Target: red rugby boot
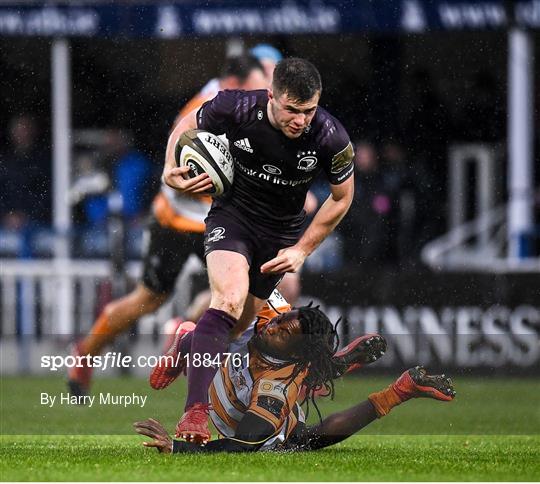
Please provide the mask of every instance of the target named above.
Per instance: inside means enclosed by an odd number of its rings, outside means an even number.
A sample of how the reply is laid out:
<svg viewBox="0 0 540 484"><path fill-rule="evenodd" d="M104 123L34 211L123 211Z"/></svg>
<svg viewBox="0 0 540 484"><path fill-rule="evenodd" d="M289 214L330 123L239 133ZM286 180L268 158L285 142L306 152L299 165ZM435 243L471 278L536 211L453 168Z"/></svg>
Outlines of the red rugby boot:
<svg viewBox="0 0 540 484"><path fill-rule="evenodd" d="M376 334L368 334L357 338L341 350L336 353L333 358L334 368L334 373L333 378L336 379L349 372L374 362L384 355L387 347L387 343L383 336ZM329 390L322 388L314 391L314 397L324 397L329 395ZM306 389L303 384L299 393L299 401L303 401L306 396Z"/></svg>
<svg viewBox="0 0 540 484"><path fill-rule="evenodd" d="M446 377L444 374L440 375L428 375L426 370L421 366L417 366L404 372L391 386L402 402L414 398L433 398L438 400L447 401L453 400L456 394L451 379Z"/></svg>
<svg viewBox="0 0 540 484"><path fill-rule="evenodd" d="M385 338L377 334L367 334L354 340L344 348L336 353L333 358L335 369L334 378L337 378L349 372L374 362L384 355L387 348L387 344Z"/></svg>
<svg viewBox="0 0 540 484"><path fill-rule="evenodd" d="M211 407L210 404L195 403L186 411L176 426L176 438L182 438L190 442L198 444L205 444L210 440L211 436L208 426L208 418Z"/></svg>
<svg viewBox="0 0 540 484"><path fill-rule="evenodd" d="M195 323L188 321L178 325L175 336L166 352L160 358L157 365L153 369L150 375L149 381L152 388L158 390L163 389L170 385L182 372L185 369L187 361L180 352L180 344L184 336L195 329Z"/></svg>
<svg viewBox="0 0 540 484"><path fill-rule="evenodd" d="M93 368L88 364L89 362L87 358L80 359L81 366L75 366L69 369L68 374L68 382L67 382L70 394L77 396L85 396L89 395L90 385ZM76 358L86 356L82 353L81 342L77 342L73 347L71 355Z"/></svg>

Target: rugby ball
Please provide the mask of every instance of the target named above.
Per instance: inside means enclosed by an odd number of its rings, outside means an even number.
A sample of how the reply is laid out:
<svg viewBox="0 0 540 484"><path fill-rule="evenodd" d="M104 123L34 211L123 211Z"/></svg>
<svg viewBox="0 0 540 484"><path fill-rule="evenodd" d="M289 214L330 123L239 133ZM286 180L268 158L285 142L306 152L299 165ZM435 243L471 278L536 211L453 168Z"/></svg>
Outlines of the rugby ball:
<svg viewBox="0 0 540 484"><path fill-rule="evenodd" d="M213 188L205 193L213 197L219 196L227 192L230 188L232 184L234 176L234 160L226 145L218 136L203 130L195 129L184 132L180 137L175 148L175 159L178 166L188 166L190 170L187 177L192 178L206 172L213 183Z"/></svg>

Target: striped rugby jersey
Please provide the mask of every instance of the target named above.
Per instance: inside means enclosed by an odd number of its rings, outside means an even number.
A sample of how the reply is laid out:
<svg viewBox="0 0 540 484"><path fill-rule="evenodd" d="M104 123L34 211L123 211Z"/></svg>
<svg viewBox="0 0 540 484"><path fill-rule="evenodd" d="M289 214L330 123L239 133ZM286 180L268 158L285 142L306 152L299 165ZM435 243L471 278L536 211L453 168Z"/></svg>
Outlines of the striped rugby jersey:
<svg viewBox="0 0 540 484"><path fill-rule="evenodd" d="M262 355L253 348L248 348L248 342L254 334L256 326L260 327L266 324L274 317L283 312L289 311L291 307L276 289L263 309L258 313L257 318L241 337L230 345L229 351L243 356L248 354L250 358L231 358L217 373L209 389L209 400L212 406L210 415L217 430L225 437L233 437L238 424L246 412L251 412L271 423L276 432L262 445L261 449L273 448L285 441L299 421L304 422L306 418L297 402L299 390L308 370L302 372L291 382L294 365L282 366L285 362Z"/></svg>

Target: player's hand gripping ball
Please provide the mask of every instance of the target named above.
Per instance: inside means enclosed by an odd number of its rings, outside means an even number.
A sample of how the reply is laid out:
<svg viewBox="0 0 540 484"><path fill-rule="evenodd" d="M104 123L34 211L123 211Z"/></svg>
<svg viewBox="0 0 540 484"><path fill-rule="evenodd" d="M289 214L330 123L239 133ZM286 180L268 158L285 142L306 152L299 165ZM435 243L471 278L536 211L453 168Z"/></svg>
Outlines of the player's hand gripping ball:
<svg viewBox="0 0 540 484"><path fill-rule="evenodd" d="M226 145L218 136L203 130L194 129L184 132L180 137L175 148L175 159L178 167L185 166L189 167L188 177L192 178L207 172L214 186L206 193L213 197L219 196L227 192L230 188L232 184L234 175L234 161Z"/></svg>

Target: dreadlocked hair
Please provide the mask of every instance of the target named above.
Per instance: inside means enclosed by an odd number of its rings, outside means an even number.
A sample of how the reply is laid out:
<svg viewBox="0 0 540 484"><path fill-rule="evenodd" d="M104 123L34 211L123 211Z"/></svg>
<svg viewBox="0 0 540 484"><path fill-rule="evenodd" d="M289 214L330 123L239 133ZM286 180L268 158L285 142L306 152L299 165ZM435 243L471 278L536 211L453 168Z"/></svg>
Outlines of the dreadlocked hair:
<svg viewBox="0 0 540 484"><path fill-rule="evenodd" d="M295 366L290 382L294 381L297 375L309 368L309 371L303 383L306 388L305 397L301 404L306 403L306 419L309 414L310 400L316 410L319 418L322 422L322 417L315 400L315 392L324 388L326 394L333 398L334 394L334 386L333 382L334 368L333 357L339 345L338 335L334 327L326 315L320 310L319 306L313 307L309 305L298 308L301 327L304 338L295 358Z"/></svg>

